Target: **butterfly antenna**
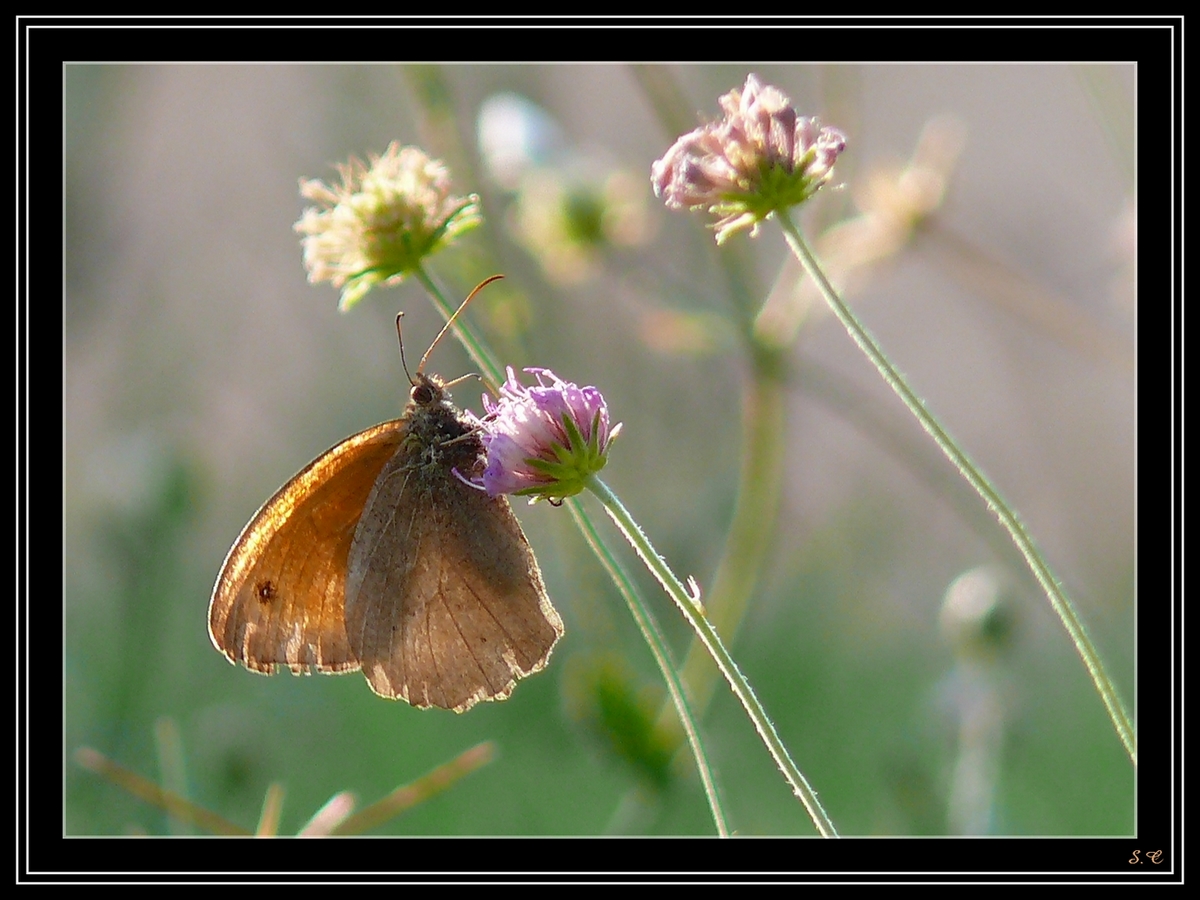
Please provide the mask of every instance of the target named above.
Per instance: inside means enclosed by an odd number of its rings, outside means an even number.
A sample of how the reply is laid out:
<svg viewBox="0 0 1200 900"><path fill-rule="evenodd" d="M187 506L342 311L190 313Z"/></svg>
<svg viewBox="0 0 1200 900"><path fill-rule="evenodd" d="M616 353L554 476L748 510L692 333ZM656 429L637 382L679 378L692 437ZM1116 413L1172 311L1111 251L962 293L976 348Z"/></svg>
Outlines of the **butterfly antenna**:
<svg viewBox="0 0 1200 900"><path fill-rule="evenodd" d="M404 350L401 323L404 314L401 310L397 315L396 320L396 325L402 366L411 385L415 387L415 383L407 367Z"/></svg>
<svg viewBox="0 0 1200 900"><path fill-rule="evenodd" d="M430 354L447 332L451 330L459 316L475 296L487 285L505 276L498 274L486 279L474 288L450 318L426 351L417 368L417 373L422 374L426 361Z"/></svg>
<svg viewBox="0 0 1200 900"><path fill-rule="evenodd" d="M445 383L444 387L448 389L471 378L476 378L485 383L486 385L486 381L481 373L469 372L450 381Z"/></svg>

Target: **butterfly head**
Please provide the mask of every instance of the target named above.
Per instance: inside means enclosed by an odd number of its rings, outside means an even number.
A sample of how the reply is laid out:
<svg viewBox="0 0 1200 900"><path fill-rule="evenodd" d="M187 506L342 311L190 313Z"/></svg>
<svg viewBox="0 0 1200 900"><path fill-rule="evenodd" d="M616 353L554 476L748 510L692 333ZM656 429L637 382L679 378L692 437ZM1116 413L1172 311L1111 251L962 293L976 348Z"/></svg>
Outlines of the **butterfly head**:
<svg viewBox="0 0 1200 900"><path fill-rule="evenodd" d="M447 398L444 382L439 377L418 372L412 384L410 391L410 400L417 407L423 409L430 409L438 405Z"/></svg>

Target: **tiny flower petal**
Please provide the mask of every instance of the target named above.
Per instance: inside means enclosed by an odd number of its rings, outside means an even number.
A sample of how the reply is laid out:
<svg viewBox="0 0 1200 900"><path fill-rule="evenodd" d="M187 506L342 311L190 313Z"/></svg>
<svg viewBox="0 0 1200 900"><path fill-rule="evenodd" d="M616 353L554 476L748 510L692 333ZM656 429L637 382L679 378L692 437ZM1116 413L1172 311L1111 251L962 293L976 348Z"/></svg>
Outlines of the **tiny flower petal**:
<svg viewBox="0 0 1200 900"><path fill-rule="evenodd" d="M326 280L342 291L339 307L345 311L377 283L398 283L427 257L482 221L477 196L457 197L450 194L450 177L444 165L416 148L392 142L382 156L370 156L370 166L354 158L338 167L342 183L333 187L318 180L301 180L301 195L319 205L307 208L294 227L303 237L304 259L310 284Z"/></svg>
<svg viewBox="0 0 1200 900"><path fill-rule="evenodd" d="M814 118L798 116L789 99L775 87L763 85L752 73L741 90L734 90L719 99L726 117L681 136L652 167L651 180L656 194L672 209L704 209L719 218L715 226L718 244L739 229L753 228L774 212L804 202L831 178L833 164L845 147L845 136L836 129L824 127Z"/></svg>
<svg viewBox="0 0 1200 900"><path fill-rule="evenodd" d="M586 478L605 467L608 449L621 426L610 426L608 408L599 390L592 386L582 387L564 381L548 369L532 368L524 370L537 378L537 385L523 386L510 366L496 402L485 395L483 402L487 414L481 421L488 462L480 482L490 495L507 494L531 495L536 499L562 499L583 490Z"/></svg>

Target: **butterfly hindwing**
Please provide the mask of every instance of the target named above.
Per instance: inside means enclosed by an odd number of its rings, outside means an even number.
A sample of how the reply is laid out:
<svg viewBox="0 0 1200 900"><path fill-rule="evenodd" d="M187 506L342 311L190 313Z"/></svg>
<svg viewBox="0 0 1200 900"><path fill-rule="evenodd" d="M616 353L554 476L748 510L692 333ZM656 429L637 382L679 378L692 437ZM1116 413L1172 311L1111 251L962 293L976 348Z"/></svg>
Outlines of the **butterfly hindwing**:
<svg viewBox="0 0 1200 900"><path fill-rule="evenodd" d="M380 474L360 520L347 567L346 617L349 643L374 691L384 697L403 698L416 707L436 706L462 712L481 700L505 699L518 679L543 668L564 626L548 599L533 553L505 497L492 497L461 482L445 455L434 462L417 447L397 453ZM479 444L465 441L458 454L463 476L472 472Z"/></svg>

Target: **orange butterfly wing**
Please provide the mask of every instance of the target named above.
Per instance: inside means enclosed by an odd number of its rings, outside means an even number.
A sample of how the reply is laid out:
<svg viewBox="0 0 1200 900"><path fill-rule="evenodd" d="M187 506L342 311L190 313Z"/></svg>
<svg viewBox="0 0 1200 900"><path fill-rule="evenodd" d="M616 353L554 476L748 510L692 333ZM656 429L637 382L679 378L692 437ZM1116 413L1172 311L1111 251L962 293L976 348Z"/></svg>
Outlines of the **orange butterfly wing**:
<svg viewBox="0 0 1200 900"><path fill-rule="evenodd" d="M405 420L393 420L366 430L332 447L283 486L253 517L230 550L214 588L209 611L209 632L213 643L227 658L259 673L270 673L285 665L294 673L341 673L359 670L361 664L351 649L345 627L345 590L347 561L358 522L380 472L401 446L406 430Z"/></svg>

